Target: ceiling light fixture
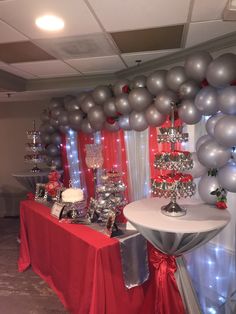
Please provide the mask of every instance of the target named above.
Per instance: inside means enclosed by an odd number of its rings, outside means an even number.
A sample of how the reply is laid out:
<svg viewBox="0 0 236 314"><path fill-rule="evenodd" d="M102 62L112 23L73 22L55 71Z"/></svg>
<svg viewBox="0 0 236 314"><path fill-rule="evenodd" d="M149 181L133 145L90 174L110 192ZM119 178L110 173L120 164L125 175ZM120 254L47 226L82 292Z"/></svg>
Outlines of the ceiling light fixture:
<svg viewBox="0 0 236 314"><path fill-rule="evenodd" d="M45 15L38 17L35 21L35 25L36 23L37 27L43 30L51 32L58 31L64 28L64 21L60 18L56 16L52 15Z"/></svg>

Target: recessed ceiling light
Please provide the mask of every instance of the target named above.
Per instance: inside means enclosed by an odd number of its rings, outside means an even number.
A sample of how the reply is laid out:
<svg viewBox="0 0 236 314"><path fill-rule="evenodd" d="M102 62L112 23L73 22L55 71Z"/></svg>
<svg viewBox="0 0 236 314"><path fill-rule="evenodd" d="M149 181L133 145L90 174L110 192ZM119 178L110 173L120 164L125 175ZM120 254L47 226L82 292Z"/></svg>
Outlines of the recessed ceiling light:
<svg viewBox="0 0 236 314"><path fill-rule="evenodd" d="M41 29L47 31L56 31L60 30L64 28L64 21L60 18L56 16L52 15L46 15L38 17L35 21L35 24Z"/></svg>

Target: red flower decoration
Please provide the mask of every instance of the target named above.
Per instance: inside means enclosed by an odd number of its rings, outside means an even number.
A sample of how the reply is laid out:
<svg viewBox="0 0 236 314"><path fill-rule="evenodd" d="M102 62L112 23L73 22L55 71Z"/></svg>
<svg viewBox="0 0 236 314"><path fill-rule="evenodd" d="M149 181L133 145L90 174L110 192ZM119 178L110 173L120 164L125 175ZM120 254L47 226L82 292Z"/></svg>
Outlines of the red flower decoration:
<svg viewBox="0 0 236 314"><path fill-rule="evenodd" d="M236 86L236 80L235 80L231 82L230 85L232 86Z"/></svg>
<svg viewBox="0 0 236 314"><path fill-rule="evenodd" d="M205 79L201 82L201 86L202 88L208 86L209 84L207 80Z"/></svg>
<svg viewBox="0 0 236 314"><path fill-rule="evenodd" d="M216 204L217 208L222 209L226 209L227 208L227 204L223 201L220 201L216 202Z"/></svg>
<svg viewBox="0 0 236 314"><path fill-rule="evenodd" d="M130 91L130 89L128 85L124 85L122 88L122 92L125 93L129 93Z"/></svg>
<svg viewBox="0 0 236 314"><path fill-rule="evenodd" d="M110 117L109 117L105 120L110 124L114 124L116 120L114 118Z"/></svg>

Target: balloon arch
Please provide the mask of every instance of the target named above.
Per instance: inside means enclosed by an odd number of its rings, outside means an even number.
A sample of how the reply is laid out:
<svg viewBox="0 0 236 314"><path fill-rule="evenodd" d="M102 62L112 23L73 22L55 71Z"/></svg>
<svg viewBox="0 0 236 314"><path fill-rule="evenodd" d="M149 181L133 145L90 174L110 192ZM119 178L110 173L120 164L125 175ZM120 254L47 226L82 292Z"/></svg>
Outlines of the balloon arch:
<svg viewBox="0 0 236 314"><path fill-rule="evenodd" d="M43 142L46 146L46 154L49 160L60 166L60 160L58 156L60 154L61 134L65 134L70 130L90 134L103 129L114 132L120 129L127 130L143 131L150 126L159 127L167 120L173 101L177 106L176 113L184 123L192 125L198 123L203 116L207 116L206 129L208 134L199 138L196 145L196 150L193 154L194 166L191 173L195 178L201 177L199 184L199 193L204 202L211 204L216 202L217 195L211 193L218 189L218 193L224 189L225 191L236 192L236 153L234 149L236 143L236 55L231 53L224 54L213 60L212 56L207 52L202 51L191 54L187 57L183 66L176 66L168 70L157 70L147 77L143 75L135 77L131 80L125 79L119 80L112 86L98 86L92 91L87 93L83 92L76 96L66 96L62 99L52 98L48 107L41 115L42 124L40 128Z"/></svg>

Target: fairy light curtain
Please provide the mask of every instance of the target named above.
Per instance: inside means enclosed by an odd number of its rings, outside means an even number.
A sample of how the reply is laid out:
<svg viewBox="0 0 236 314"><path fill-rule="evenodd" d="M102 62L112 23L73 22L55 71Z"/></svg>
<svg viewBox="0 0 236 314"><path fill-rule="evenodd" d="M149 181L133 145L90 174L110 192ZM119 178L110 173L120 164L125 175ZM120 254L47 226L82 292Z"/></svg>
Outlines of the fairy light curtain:
<svg viewBox="0 0 236 314"><path fill-rule="evenodd" d="M66 145L67 145L66 140L66 136L67 135L63 134L61 136L62 141L61 146L61 155L63 167L63 184L65 187L69 187L70 177L69 169L69 165L67 156L67 152Z"/></svg>
<svg viewBox="0 0 236 314"><path fill-rule="evenodd" d="M147 197L150 195L150 177L149 154L149 132L147 128L146 130L141 132L131 131L125 131L125 144L127 155L127 163L129 171L128 172L128 185L130 197L130 201L133 201Z"/></svg>
<svg viewBox="0 0 236 314"><path fill-rule="evenodd" d="M70 180L70 185L75 188L81 188L81 177L80 179L81 173L80 168L77 141L77 132L73 131L74 130L69 130L68 134L66 137L66 150L68 163L69 167L68 168Z"/></svg>
<svg viewBox="0 0 236 314"><path fill-rule="evenodd" d="M79 131L77 139L77 143L79 151L79 153L81 168L82 185L85 194L88 199L94 196L94 184L93 171L87 167L85 160L86 156L86 144L93 144L94 142L94 138L93 134L85 134Z"/></svg>

